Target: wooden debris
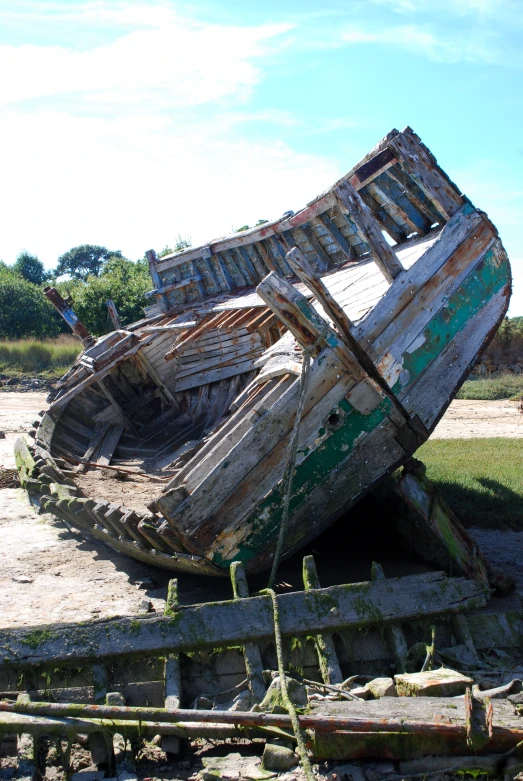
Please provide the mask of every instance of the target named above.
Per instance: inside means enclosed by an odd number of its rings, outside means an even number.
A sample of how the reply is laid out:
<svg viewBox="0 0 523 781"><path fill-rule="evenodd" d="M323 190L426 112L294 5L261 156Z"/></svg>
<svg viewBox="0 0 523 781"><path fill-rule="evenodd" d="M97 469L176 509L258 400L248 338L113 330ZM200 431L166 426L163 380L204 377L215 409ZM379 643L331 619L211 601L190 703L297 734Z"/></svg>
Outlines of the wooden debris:
<svg viewBox="0 0 523 781"><path fill-rule="evenodd" d="M424 463L413 459L405 465L401 479L395 485L395 491L402 501L399 511L398 529L405 539L424 559L453 573L458 573L473 578L487 585L498 587L505 593L511 590L512 584L508 579L503 580L494 570L477 547L476 543L446 503L436 488L426 476Z"/></svg>
<svg viewBox="0 0 523 781"><path fill-rule="evenodd" d="M145 624L127 619L70 625L59 625L42 633L42 640L34 650L27 642L33 631L24 629L0 630L0 665L16 660L38 662L82 659L95 653L98 659L125 654L153 653L168 649L173 652L195 647L194 637L199 636L201 648L260 641L273 636L273 618L270 597L266 595L186 607L173 618L166 616L149 618ZM416 617L458 612L485 605L485 590L480 584L460 578L448 579L441 572L319 589L313 591L282 594L279 598L280 622L282 635L315 634L409 619Z"/></svg>
<svg viewBox="0 0 523 781"><path fill-rule="evenodd" d="M44 291L47 298L69 326L75 335L79 337L86 348L92 346L95 341L84 325L79 321L77 316L68 304L54 287L45 286Z"/></svg>

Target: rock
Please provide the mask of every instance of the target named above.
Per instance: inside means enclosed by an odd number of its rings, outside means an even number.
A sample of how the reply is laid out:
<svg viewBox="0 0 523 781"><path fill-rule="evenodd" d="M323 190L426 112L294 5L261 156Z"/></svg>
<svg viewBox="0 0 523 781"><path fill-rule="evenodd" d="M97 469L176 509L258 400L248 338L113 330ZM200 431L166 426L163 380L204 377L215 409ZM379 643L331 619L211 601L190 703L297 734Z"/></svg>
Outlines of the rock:
<svg viewBox="0 0 523 781"><path fill-rule="evenodd" d="M513 373L516 374L521 374L521 368L519 364L513 364L511 367Z"/></svg>
<svg viewBox="0 0 523 781"><path fill-rule="evenodd" d="M32 583L33 579L27 576L23 575L19 576L16 576L12 578L12 580L18 583Z"/></svg>
<svg viewBox="0 0 523 781"><path fill-rule="evenodd" d="M72 774L71 781L101 781L105 776L105 772L103 771L84 770Z"/></svg>
<svg viewBox="0 0 523 781"><path fill-rule="evenodd" d="M389 696L397 697L397 694L394 681L392 678L384 677L374 679L367 684L365 688L369 691L374 699L378 699L382 697Z"/></svg>
<svg viewBox="0 0 523 781"><path fill-rule="evenodd" d="M138 613L142 614L145 613L155 612L155 609L152 603L148 600L142 600L138 609Z"/></svg>
<svg viewBox="0 0 523 781"><path fill-rule="evenodd" d="M283 746L275 744L267 743L264 750L262 760L262 765L266 770L285 771L297 764L298 759L294 751Z"/></svg>
<svg viewBox="0 0 523 781"><path fill-rule="evenodd" d="M448 697L457 696L465 693L466 688L472 686L473 680L453 670L443 667L437 670L415 673L407 673L394 675L398 696L427 696Z"/></svg>
<svg viewBox="0 0 523 781"><path fill-rule="evenodd" d="M342 765L337 765L327 776L328 781L365 781L366 776L364 774L362 770L357 764L347 763Z"/></svg>
<svg viewBox="0 0 523 781"><path fill-rule="evenodd" d="M262 702L260 704L261 710L265 711L274 712L274 708L281 708L286 713L281 692L280 676L276 676L271 683ZM305 708L308 704L306 689L304 685L291 678L287 678L287 688L289 697L292 703L299 708Z"/></svg>
<svg viewBox="0 0 523 781"><path fill-rule="evenodd" d="M0 439L5 439L5 432L0 430Z"/></svg>
<svg viewBox="0 0 523 781"><path fill-rule="evenodd" d="M156 585L155 581L150 577L145 577L138 580L130 580L131 585L135 585L139 589L145 589L154 588Z"/></svg>

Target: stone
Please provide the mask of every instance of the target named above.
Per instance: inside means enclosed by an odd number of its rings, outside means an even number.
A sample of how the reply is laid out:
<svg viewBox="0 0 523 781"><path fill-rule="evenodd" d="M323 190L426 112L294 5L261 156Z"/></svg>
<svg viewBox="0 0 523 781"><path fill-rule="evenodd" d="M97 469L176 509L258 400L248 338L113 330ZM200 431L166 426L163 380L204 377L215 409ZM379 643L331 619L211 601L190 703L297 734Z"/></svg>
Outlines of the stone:
<svg viewBox="0 0 523 781"><path fill-rule="evenodd" d="M327 777L328 781L365 781L366 776L364 774L360 766L350 763L336 765Z"/></svg>
<svg viewBox="0 0 523 781"><path fill-rule="evenodd" d="M267 770L282 771L286 771L297 764L298 759L295 753L290 749L280 745L267 743L263 752L262 763L263 767Z"/></svg>
<svg viewBox="0 0 523 781"><path fill-rule="evenodd" d="M12 377L5 382L5 385L10 386L18 384L19 381L18 378L14 377Z"/></svg>
<svg viewBox="0 0 523 781"><path fill-rule="evenodd" d="M463 695L466 689L472 686L474 680L462 674L448 668L441 667L437 670L415 673L407 673L395 675L396 690L399 696L425 696L448 697Z"/></svg>
<svg viewBox="0 0 523 781"><path fill-rule="evenodd" d="M105 772L103 771L84 770L72 774L71 781L101 781L105 776Z"/></svg>
<svg viewBox="0 0 523 781"><path fill-rule="evenodd" d="M378 699L382 697L391 696L396 697L397 695L395 684L393 678L384 677L380 677L374 679L368 683L367 683L365 688L369 691L374 699Z"/></svg>
<svg viewBox="0 0 523 781"><path fill-rule="evenodd" d="M24 583L22 584L28 583L32 583L33 579L29 577L24 575L19 575L21 576L16 576L12 578L12 580L18 583Z"/></svg>
<svg viewBox="0 0 523 781"><path fill-rule="evenodd" d="M5 439L6 435L5 436L5 432L0 430L0 439Z"/></svg>
<svg viewBox="0 0 523 781"><path fill-rule="evenodd" d="M286 712L282 696L280 677L276 676L271 683L264 698L260 704L261 710L266 711L273 712L275 708L279 708ZM308 703L306 688L304 685L291 678L287 678L287 689L290 700L296 707L301 708L307 707Z"/></svg>

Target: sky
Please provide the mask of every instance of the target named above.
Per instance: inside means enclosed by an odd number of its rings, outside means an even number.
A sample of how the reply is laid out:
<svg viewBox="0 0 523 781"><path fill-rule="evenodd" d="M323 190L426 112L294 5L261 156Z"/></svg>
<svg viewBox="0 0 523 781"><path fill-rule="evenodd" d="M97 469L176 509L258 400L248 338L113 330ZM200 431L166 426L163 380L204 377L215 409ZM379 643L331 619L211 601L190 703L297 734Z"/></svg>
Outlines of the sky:
<svg viewBox="0 0 523 781"><path fill-rule="evenodd" d="M495 222L513 265L514 286L510 315L523 315L523 131L523 0L263 0L194 0L191 4L174 0L66 0L0 0L0 173L0 258L10 265L22 249L37 255L49 269L69 248L85 243L100 244L136 260L148 249L172 246L179 234L201 244L241 226L298 209L344 174L391 129L412 126L461 190Z"/></svg>

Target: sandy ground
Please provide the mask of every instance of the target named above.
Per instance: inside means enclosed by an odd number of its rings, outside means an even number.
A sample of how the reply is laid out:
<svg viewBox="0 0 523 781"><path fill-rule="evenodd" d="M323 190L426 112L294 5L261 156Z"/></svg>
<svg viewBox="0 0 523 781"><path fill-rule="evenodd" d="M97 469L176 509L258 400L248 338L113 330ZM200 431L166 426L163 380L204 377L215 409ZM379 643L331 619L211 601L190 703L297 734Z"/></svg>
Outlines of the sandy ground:
<svg viewBox="0 0 523 781"><path fill-rule="evenodd" d="M481 438L490 437L523 438L523 416L519 411L519 402L506 400L488 401L464 400L454 400L433 433L431 439L453 438Z"/></svg>
<svg viewBox="0 0 523 781"><path fill-rule="evenodd" d="M0 626L34 625L50 621L79 621L91 618L136 613L145 599L157 610L163 609L169 573L139 563L93 542L88 542L67 529L48 514L39 515L22 489L1 489L0 494ZM433 435L443 437L497 436L523 436L516 403L455 401ZM17 436L31 427L38 414L45 406L45 394L37 392L0 392L0 430L5 432L5 439L0 439L0 465L14 468L13 445ZM471 529L474 535L495 566L513 571L517 577L519 590L523 590L523 565L516 556L523 542L523 533ZM190 576L178 576L180 601L186 604L212 599L230 599L231 589L228 580ZM343 554L343 574L335 567L336 582L367 579L370 563L363 560L356 551ZM299 588L301 562L295 556L282 567L282 579ZM320 551L317 560L323 585L330 585L328 574L330 556L321 556L321 543L317 540L310 552ZM414 565L392 560L388 566L388 576L413 573L421 570ZM261 581L252 583L253 588L264 587Z"/></svg>

